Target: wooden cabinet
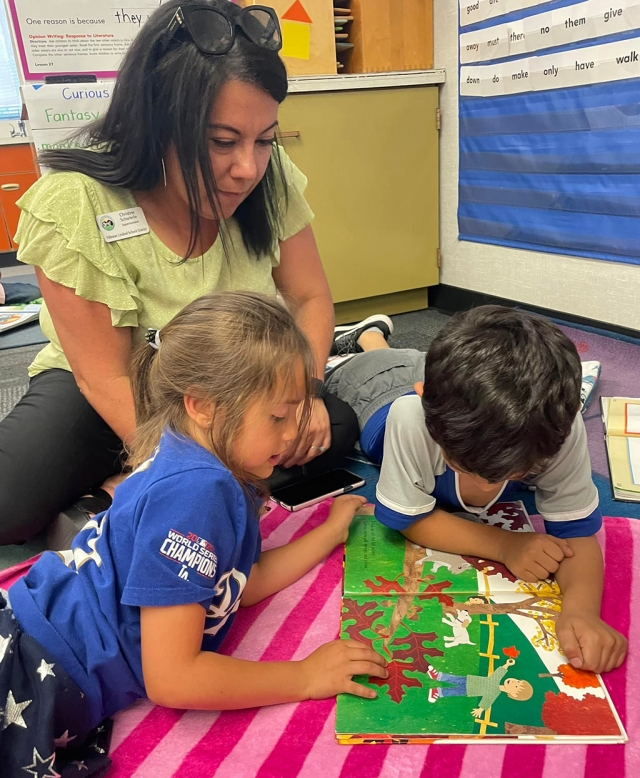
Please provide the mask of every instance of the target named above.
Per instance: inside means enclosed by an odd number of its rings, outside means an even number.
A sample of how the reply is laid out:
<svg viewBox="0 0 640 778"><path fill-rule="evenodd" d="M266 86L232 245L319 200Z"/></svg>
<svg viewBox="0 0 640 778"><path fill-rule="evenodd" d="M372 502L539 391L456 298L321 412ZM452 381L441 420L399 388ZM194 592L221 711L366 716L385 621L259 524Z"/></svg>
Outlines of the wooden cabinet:
<svg viewBox="0 0 640 778"><path fill-rule="evenodd" d="M284 135L283 144L292 159L308 177L307 198L316 215L313 226L340 320L349 321L374 312L394 313L427 307L426 287L438 283L438 134L437 125L438 89L435 85L332 92L294 93L281 106L279 124Z"/></svg>
<svg viewBox="0 0 640 778"><path fill-rule="evenodd" d="M349 7L354 18L349 33L349 40L355 45L344 56L345 73L368 73L372 72L422 70L433 68L434 54L433 19L433 0L350 0Z"/></svg>
<svg viewBox="0 0 640 778"><path fill-rule="evenodd" d="M20 211L15 203L36 180L38 176L36 172L31 145L10 145L0 146L0 251L16 250L17 246L12 240L17 229Z"/></svg>

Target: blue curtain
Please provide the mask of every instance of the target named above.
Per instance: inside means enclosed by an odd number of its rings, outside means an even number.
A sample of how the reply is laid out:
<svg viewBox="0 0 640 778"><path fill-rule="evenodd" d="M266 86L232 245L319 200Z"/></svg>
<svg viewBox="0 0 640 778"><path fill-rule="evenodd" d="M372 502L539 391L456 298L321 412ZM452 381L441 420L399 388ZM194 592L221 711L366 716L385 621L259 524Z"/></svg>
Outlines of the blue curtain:
<svg viewBox="0 0 640 778"><path fill-rule="evenodd" d="M459 97L460 145L460 164L458 220L459 239L629 263L640 264L640 78L610 83L489 98ZM562 0L461 29L466 32L575 3L577 0ZM638 31L591 41L598 44L637 35ZM565 50L589 45L583 41Z"/></svg>

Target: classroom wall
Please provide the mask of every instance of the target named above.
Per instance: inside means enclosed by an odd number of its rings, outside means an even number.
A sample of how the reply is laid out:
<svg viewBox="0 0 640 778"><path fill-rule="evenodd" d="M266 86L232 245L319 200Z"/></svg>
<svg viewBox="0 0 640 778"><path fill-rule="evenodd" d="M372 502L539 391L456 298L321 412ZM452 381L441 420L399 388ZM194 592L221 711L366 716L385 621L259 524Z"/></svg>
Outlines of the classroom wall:
<svg viewBox="0 0 640 778"><path fill-rule="evenodd" d="M458 134L457 99L458 93L458 0L434 0L435 48L435 67L445 67L447 82L442 89L440 103L442 112L440 188L441 208L441 230L440 243L442 255L441 283L451 285L634 329L640 329L640 266L511 249L457 240Z"/></svg>

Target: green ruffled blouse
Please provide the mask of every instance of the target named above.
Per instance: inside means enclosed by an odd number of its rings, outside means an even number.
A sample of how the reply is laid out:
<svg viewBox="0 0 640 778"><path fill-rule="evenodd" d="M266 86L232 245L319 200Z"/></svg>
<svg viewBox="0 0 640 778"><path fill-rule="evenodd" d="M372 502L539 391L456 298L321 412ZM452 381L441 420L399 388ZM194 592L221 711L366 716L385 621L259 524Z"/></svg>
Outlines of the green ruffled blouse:
<svg viewBox="0 0 640 778"><path fill-rule="evenodd" d="M147 327L161 328L189 302L210 291L245 290L276 295L271 269L279 265L280 251L277 245L270 255L258 259L246 251L237 222L232 218L226 223L231 249L230 260L225 257L220 236L203 256L180 263L181 258L168 249L153 232L109 243L104 240L97 227L96 216L137 206L130 190L106 186L83 174L71 172L51 172L37 181L17 203L22 211L15 239L19 246L18 258L21 262L39 267L50 280L71 288L82 298L109 306L113 327L132 327L134 345L143 342ZM285 211L285 199L281 196L282 226L278 239L283 241L297 233L311 222L313 214L304 197L307 180L280 148L288 190L288 206ZM47 306L43 305L39 319L43 332L50 342L36 357L29 369L30 377L50 368L71 369L58 340Z"/></svg>

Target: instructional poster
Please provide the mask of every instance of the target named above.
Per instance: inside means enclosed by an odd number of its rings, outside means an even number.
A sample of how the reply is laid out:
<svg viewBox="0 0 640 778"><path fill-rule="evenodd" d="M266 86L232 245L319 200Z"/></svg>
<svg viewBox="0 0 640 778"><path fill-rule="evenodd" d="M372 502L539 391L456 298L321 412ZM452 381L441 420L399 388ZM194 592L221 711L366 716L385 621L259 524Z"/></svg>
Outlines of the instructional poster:
<svg viewBox="0 0 640 778"><path fill-rule="evenodd" d="M460 128L459 239L639 264L640 260L640 0L459 0L459 98Z"/></svg>
<svg viewBox="0 0 640 778"><path fill-rule="evenodd" d="M44 150L81 147L84 145L83 137L76 135L77 131L86 125L99 119L107 109L113 93L115 81L100 81L96 83L59 84L27 84L22 87L23 100L27 108L33 142L38 153Z"/></svg>
<svg viewBox="0 0 640 778"><path fill-rule="evenodd" d="M115 77L123 56L140 28L163 0L128 0L118 3L112 0L6 0L15 35L24 81L42 81L46 75L63 74L93 74L103 78Z"/></svg>

